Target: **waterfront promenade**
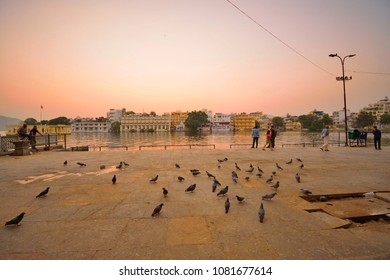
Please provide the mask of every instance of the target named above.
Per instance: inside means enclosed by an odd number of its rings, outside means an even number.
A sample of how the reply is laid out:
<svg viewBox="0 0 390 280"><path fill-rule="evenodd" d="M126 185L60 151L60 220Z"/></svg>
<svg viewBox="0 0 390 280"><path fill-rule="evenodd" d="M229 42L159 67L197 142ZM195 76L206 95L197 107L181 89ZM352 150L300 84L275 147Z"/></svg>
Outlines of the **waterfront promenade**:
<svg viewBox="0 0 390 280"><path fill-rule="evenodd" d="M323 259L390 259L390 155L390 148L385 146L381 152L371 148L331 147L331 152L321 152L318 148L306 147L278 148L274 152L247 148L221 150L203 149L83 152L43 151L24 157L0 156L0 259L85 259L89 260L106 259L129 259L140 260L155 259L204 260L223 259L296 259L300 260ZM4 226L5 222L22 212L27 213L19 226ZM213 179L206 176L206 170L214 175L221 183L216 192L212 192ZM265 206L265 223L259 223L258 212L260 201ZM151 218L152 210L160 203L164 203L161 213ZM50 187L48 196L40 198L35 198L45 187ZM225 196L217 196L217 192L228 184L229 190ZM262 196L274 192L278 194L271 200L262 200ZM230 210L226 215L224 206L227 196L230 200ZM311 196L304 196L300 188L306 188L313 192ZM195 182L196 188L194 192L185 192L186 188ZM258 165L265 172L261 179L256 175ZM238 173L238 182L234 183L231 176L232 170ZM130 165L121 169L115 168L122 160ZM273 183L266 183L272 172L276 172ZM201 174L193 176L189 169L199 169ZM236 200L235 195L246 197L241 204ZM272 186L277 180L281 186L275 191ZM296 182L295 173L300 173L301 183ZM157 182L151 184L150 179L159 174ZM162 191L163 186L170 192L164 197ZM111 180L114 174L118 178L115 185ZM252 173L248 172L251 163L255 169ZM179 183L177 176L182 176L186 179ZM298 162L296 158L302 159L304 167ZM236 169L235 162L240 166L241 171ZM276 168L277 162L284 170ZM86 163L83 168L77 162ZM362 193L371 193L362 198ZM226 157L227 161L217 162ZM292 164L286 164L292 158Z"/></svg>

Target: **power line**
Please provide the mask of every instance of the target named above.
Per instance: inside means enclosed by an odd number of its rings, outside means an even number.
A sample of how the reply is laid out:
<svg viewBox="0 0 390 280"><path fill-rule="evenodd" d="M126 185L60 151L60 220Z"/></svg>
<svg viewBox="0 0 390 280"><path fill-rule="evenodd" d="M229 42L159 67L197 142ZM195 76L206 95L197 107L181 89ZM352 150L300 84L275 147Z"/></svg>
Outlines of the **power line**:
<svg viewBox="0 0 390 280"><path fill-rule="evenodd" d="M390 75L390 73L382 72L376 72L362 71L346 70L346 72L351 72L360 74L364 74L379 75Z"/></svg>
<svg viewBox="0 0 390 280"><path fill-rule="evenodd" d="M298 51L288 44L282 40L274 34L245 12L242 10L236 5L229 0L225 0L244 15L269 34L276 39L281 43L298 55L316 67L330 75L335 76L334 74L328 71L312 61Z"/></svg>

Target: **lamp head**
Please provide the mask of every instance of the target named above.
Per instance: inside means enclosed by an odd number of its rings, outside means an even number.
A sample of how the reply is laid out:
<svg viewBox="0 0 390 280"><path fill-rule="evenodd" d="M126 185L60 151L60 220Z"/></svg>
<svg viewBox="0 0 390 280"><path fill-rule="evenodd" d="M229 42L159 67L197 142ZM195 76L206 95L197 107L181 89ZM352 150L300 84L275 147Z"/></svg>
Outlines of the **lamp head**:
<svg viewBox="0 0 390 280"><path fill-rule="evenodd" d="M351 55L348 55L348 57L353 57L357 55L355 54Z"/></svg>
<svg viewBox="0 0 390 280"><path fill-rule="evenodd" d="M336 54L329 54L330 57L336 57L337 56L337 52Z"/></svg>

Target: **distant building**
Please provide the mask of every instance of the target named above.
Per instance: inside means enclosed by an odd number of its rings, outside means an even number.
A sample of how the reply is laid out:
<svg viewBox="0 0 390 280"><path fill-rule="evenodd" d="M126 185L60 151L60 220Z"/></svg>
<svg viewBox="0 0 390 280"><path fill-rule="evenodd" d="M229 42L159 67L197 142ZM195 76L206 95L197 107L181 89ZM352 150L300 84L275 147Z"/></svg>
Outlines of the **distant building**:
<svg viewBox="0 0 390 280"><path fill-rule="evenodd" d="M246 130L253 129L253 128L255 125L255 116L246 114L247 113L242 113L234 116L233 121L234 125L234 129L239 131L240 130Z"/></svg>
<svg viewBox="0 0 390 280"><path fill-rule="evenodd" d="M309 112L309 115L314 115L321 119L325 114L324 111L319 111L315 109L313 111Z"/></svg>
<svg viewBox="0 0 390 280"><path fill-rule="evenodd" d="M175 111L177 112L171 112L171 129L174 130L184 130L183 126L185 122L188 117L189 112L188 111L184 112L180 111Z"/></svg>
<svg viewBox="0 0 390 280"><path fill-rule="evenodd" d="M381 116L386 113L390 113L390 101L388 97L386 96L384 99L380 100L377 102L370 104L366 107L364 107L361 111L369 113L376 117L377 121L379 121Z"/></svg>
<svg viewBox="0 0 390 280"><path fill-rule="evenodd" d="M343 127L345 124L345 114L344 110L338 110L340 111L335 111L333 112L331 117L333 121L333 125L339 127ZM348 126L352 126L353 120L352 116L351 118L351 114L350 110L347 109L347 124Z"/></svg>
<svg viewBox="0 0 390 280"><path fill-rule="evenodd" d="M284 121L284 126L286 131L300 131L302 130L302 126L300 122L292 120L293 119L288 119Z"/></svg>
<svg viewBox="0 0 390 280"><path fill-rule="evenodd" d="M72 133L85 132L109 132L111 126L110 122L101 122L88 120L82 121L84 120L75 120L71 125L71 131Z"/></svg>
<svg viewBox="0 0 390 280"><path fill-rule="evenodd" d="M121 132L132 132L155 131L171 131L171 115L167 113L161 116L145 114L128 114L123 116L121 124Z"/></svg>
<svg viewBox="0 0 390 280"><path fill-rule="evenodd" d="M120 123L122 118L125 114L126 113L126 109L124 108L122 109L110 109L109 113L108 111L107 114L107 119L111 122L109 123L118 122Z"/></svg>
<svg viewBox="0 0 390 280"><path fill-rule="evenodd" d="M232 124L232 116L233 115L229 114L216 113L211 120L211 130L214 131L228 131L232 130L233 125Z"/></svg>

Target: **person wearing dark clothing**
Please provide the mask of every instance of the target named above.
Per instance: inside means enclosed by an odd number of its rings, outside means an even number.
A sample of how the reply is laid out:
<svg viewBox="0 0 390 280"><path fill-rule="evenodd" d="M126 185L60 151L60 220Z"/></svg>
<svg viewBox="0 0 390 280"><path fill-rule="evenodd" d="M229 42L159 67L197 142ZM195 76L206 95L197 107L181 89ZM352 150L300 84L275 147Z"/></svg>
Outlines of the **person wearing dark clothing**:
<svg viewBox="0 0 390 280"><path fill-rule="evenodd" d="M277 134L276 130L275 130L273 125L271 125L270 132L271 136L270 134L270 143L271 141L270 148L272 150L274 150L275 146L275 142L276 134Z"/></svg>
<svg viewBox="0 0 390 280"><path fill-rule="evenodd" d="M31 140L32 139L30 135L27 132L27 124L22 124L24 125L20 127L17 131L17 132L19 136L23 140L24 138L28 138L28 140Z"/></svg>
<svg viewBox="0 0 390 280"><path fill-rule="evenodd" d="M38 131L37 126L34 126L33 129L30 130L30 134L32 146L35 147L36 143L36 138L35 138L37 133L41 135L43 135Z"/></svg>
<svg viewBox="0 0 390 280"><path fill-rule="evenodd" d="M252 148L258 148L259 131L260 130L256 127L258 126L255 126L252 131L252 135L253 139Z"/></svg>
<svg viewBox="0 0 390 280"><path fill-rule="evenodd" d="M381 132L377 127L377 126L372 127L374 128L372 132L374 136L374 143L375 149L377 149L381 150Z"/></svg>

